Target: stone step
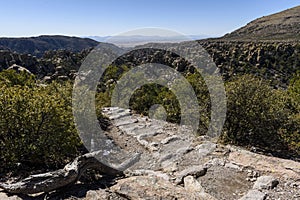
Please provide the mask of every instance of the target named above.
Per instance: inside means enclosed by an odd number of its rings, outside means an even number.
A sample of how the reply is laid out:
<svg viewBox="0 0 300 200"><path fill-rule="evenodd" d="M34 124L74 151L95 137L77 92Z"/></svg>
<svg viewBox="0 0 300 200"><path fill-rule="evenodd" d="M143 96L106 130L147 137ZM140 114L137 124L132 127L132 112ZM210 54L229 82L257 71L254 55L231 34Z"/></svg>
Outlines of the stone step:
<svg viewBox="0 0 300 200"><path fill-rule="evenodd" d="M137 133L135 131L146 127L146 125L141 123L137 123L133 124L128 124L119 126L119 127L124 133L128 135L135 136Z"/></svg>
<svg viewBox="0 0 300 200"><path fill-rule="evenodd" d="M131 115L131 113L130 109L126 109L115 107L107 107L102 109L102 113L106 116L111 120L114 120Z"/></svg>
<svg viewBox="0 0 300 200"><path fill-rule="evenodd" d="M114 122L113 122L115 126L119 127L121 126L128 125L133 126L131 125L140 121L137 118L130 115L126 116L125 116L119 119L114 120Z"/></svg>

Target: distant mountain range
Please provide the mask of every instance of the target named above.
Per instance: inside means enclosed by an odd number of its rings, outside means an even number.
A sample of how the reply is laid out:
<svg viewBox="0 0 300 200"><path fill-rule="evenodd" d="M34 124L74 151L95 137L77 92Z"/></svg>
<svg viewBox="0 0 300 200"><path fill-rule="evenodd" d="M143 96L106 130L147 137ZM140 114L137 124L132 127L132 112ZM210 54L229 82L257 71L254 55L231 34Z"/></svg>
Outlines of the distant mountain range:
<svg viewBox="0 0 300 200"><path fill-rule="evenodd" d="M187 39L186 37L182 37L174 36L170 37L152 36L139 36L141 35L133 36L120 36L114 37L108 36L102 37L98 36L82 37L75 37L56 35L41 35L43 36L34 37L12 38L0 38L0 50L11 50L9 51L25 54L31 54L35 56L41 57L46 51L53 50L61 50L59 49L68 50L74 52L79 52L84 49L93 48L97 46L101 42L106 42L115 44L119 46L126 47L130 47L143 44L150 42L179 42ZM190 39L198 39L202 36L190 36L189 40Z"/></svg>
<svg viewBox="0 0 300 200"><path fill-rule="evenodd" d="M127 36L122 35L118 36L87 36L83 38L89 38L99 42L104 42L108 41L113 38L120 39L135 41L141 42L139 41L155 40L159 41L164 40L175 40L183 37L173 36L153 36L137 35L133 35ZM204 39L212 36L204 35L187 35L186 37L188 38L197 40L198 39Z"/></svg>
<svg viewBox="0 0 300 200"><path fill-rule="evenodd" d="M8 50L19 53L26 53L31 54L37 56L42 56L46 51L62 49L69 50L74 52L78 52L88 48L92 48L100 44L96 41L88 38L84 38L64 36L57 35L52 36L42 35L44 36L21 38L0 38L0 49L4 50Z"/></svg>
<svg viewBox="0 0 300 200"><path fill-rule="evenodd" d="M199 35L191 35L187 37L169 36L171 37L161 36L146 36L140 35L111 37L111 36L100 37L98 36L91 36L83 38L56 35L52 36L44 35L43 36L22 38L0 38L0 50L8 50L19 53L27 54L31 54L39 57L43 55L46 51L63 49L74 52L78 52L84 49L92 48L96 46L101 42L106 42L116 44L125 47L131 47L137 45L141 45L150 42L157 42L161 43L166 42L179 42L187 39L188 38L194 40L204 40L209 36ZM300 6L299 6L274 14L257 19L249 23L245 26L222 37L210 39L208 40L247 41L275 41L273 40L282 41L300 41Z"/></svg>
<svg viewBox="0 0 300 200"><path fill-rule="evenodd" d="M196 40L203 39L211 37L207 35L190 35L184 36L186 35L170 36L158 36L152 35L154 36L136 35L131 35L127 36L123 35L120 35L116 36L88 36L86 37L95 40L99 42L106 42L115 44L122 47L131 47L135 46L153 42L159 43L172 42L180 42L190 40Z"/></svg>
<svg viewBox="0 0 300 200"><path fill-rule="evenodd" d="M255 20L249 23L245 26L231 33L225 35L222 39L233 40L292 40L300 40L300 6L298 6L293 8L274 14L267 16L262 17Z"/></svg>

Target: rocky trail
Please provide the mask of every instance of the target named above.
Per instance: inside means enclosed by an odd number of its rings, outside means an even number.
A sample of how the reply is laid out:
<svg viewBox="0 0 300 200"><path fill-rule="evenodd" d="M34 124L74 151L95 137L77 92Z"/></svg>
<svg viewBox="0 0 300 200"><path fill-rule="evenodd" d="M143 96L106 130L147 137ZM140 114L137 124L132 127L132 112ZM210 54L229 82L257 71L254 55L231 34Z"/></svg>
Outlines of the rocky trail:
<svg viewBox="0 0 300 200"><path fill-rule="evenodd" d="M131 167L125 171L125 176L106 183L106 179L98 179L102 182L100 187L77 184L56 193L44 195L40 194L32 197L26 196L9 196L0 190L0 199L80 199L85 200L108 199L204 199L233 200L240 199L244 200L285 199L295 200L300 198L300 163L292 161L254 153L235 146L217 144L215 139L204 136L196 136L191 133L188 128L158 120L153 117L147 117L131 113L129 109L113 108L104 108L103 112L112 122L112 127L106 133L109 139L124 151L132 153L141 152L140 160Z"/></svg>

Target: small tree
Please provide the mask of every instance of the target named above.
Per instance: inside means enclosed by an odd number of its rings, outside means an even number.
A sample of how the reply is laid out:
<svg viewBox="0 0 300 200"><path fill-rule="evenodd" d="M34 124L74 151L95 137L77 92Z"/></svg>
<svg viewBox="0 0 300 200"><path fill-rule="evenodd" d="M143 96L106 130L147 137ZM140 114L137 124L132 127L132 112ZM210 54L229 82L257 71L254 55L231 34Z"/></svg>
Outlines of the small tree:
<svg viewBox="0 0 300 200"><path fill-rule="evenodd" d="M12 170L19 163L32 167L57 167L62 165L78 154L77 148L80 144L80 140L78 136L73 122L73 118L71 106L71 97L72 85L68 83L63 84L53 83L49 85L39 85L31 78L29 82L28 76L22 73L18 74L15 72L2 72L0 75L0 125L0 160L1 170ZM14 80L10 80L11 76Z"/></svg>
<svg viewBox="0 0 300 200"><path fill-rule="evenodd" d="M289 119L281 131L281 134L285 140L289 145L290 148L295 151L299 156L300 152L300 74L296 74L294 78L290 81L290 84L288 88L288 95L290 99L288 100L290 100L288 105L289 105L291 112L291 116L290 114Z"/></svg>
<svg viewBox="0 0 300 200"><path fill-rule="evenodd" d="M231 82L226 85L227 95L227 117L224 130L223 141L245 146L258 146L265 149L271 149L275 147L279 149L282 148L286 148L284 143L279 133L279 131L289 119L290 112L286 105L288 99L285 91L272 89L267 82L252 75L244 75Z"/></svg>

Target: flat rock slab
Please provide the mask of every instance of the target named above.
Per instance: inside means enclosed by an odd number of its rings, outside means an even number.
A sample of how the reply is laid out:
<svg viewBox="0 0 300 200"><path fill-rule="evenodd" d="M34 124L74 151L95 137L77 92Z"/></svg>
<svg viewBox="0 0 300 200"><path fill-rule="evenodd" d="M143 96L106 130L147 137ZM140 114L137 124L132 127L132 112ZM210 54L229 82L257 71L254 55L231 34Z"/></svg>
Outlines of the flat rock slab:
<svg viewBox="0 0 300 200"><path fill-rule="evenodd" d="M191 192L180 186L175 185L170 182L160 178L152 176L138 176L136 177L131 177L124 179L118 181L118 183L110 188L111 191L129 199L141 199L162 200L160 199L169 200L179 199L186 200L196 199L199 200L214 200L214 198L205 193Z"/></svg>
<svg viewBox="0 0 300 200"><path fill-rule="evenodd" d="M245 167L249 166L256 169L257 171L270 172L275 176L280 177L288 177L295 180L299 180L300 178L300 162L284 159L257 154L244 150L240 150L236 148L231 147L231 152L229 155L228 160L237 164Z"/></svg>
<svg viewBox="0 0 300 200"><path fill-rule="evenodd" d="M201 165L199 166L193 166L186 169L185 169L177 174L175 182L176 184L180 184L182 183L184 178L187 176L192 176L196 178L201 177L199 176L203 176L205 175L207 171L207 167L205 167Z"/></svg>
<svg viewBox="0 0 300 200"><path fill-rule="evenodd" d="M197 146L195 148L199 153L199 155L203 157L206 156L214 151L217 147L217 145L216 144L209 141L205 142L204 143Z"/></svg>
<svg viewBox="0 0 300 200"><path fill-rule="evenodd" d="M272 189L278 185L279 183L279 181L275 178L272 176L261 176L260 178L259 176L255 183L253 187L253 189L264 189L268 190Z"/></svg>
<svg viewBox="0 0 300 200"><path fill-rule="evenodd" d="M109 197L109 193L101 189L99 190L92 190L88 191L86 195L85 200L99 200L108 199Z"/></svg>
<svg viewBox="0 0 300 200"><path fill-rule="evenodd" d="M264 193L257 190L250 190L246 195L239 199L240 200L265 200L267 195Z"/></svg>

